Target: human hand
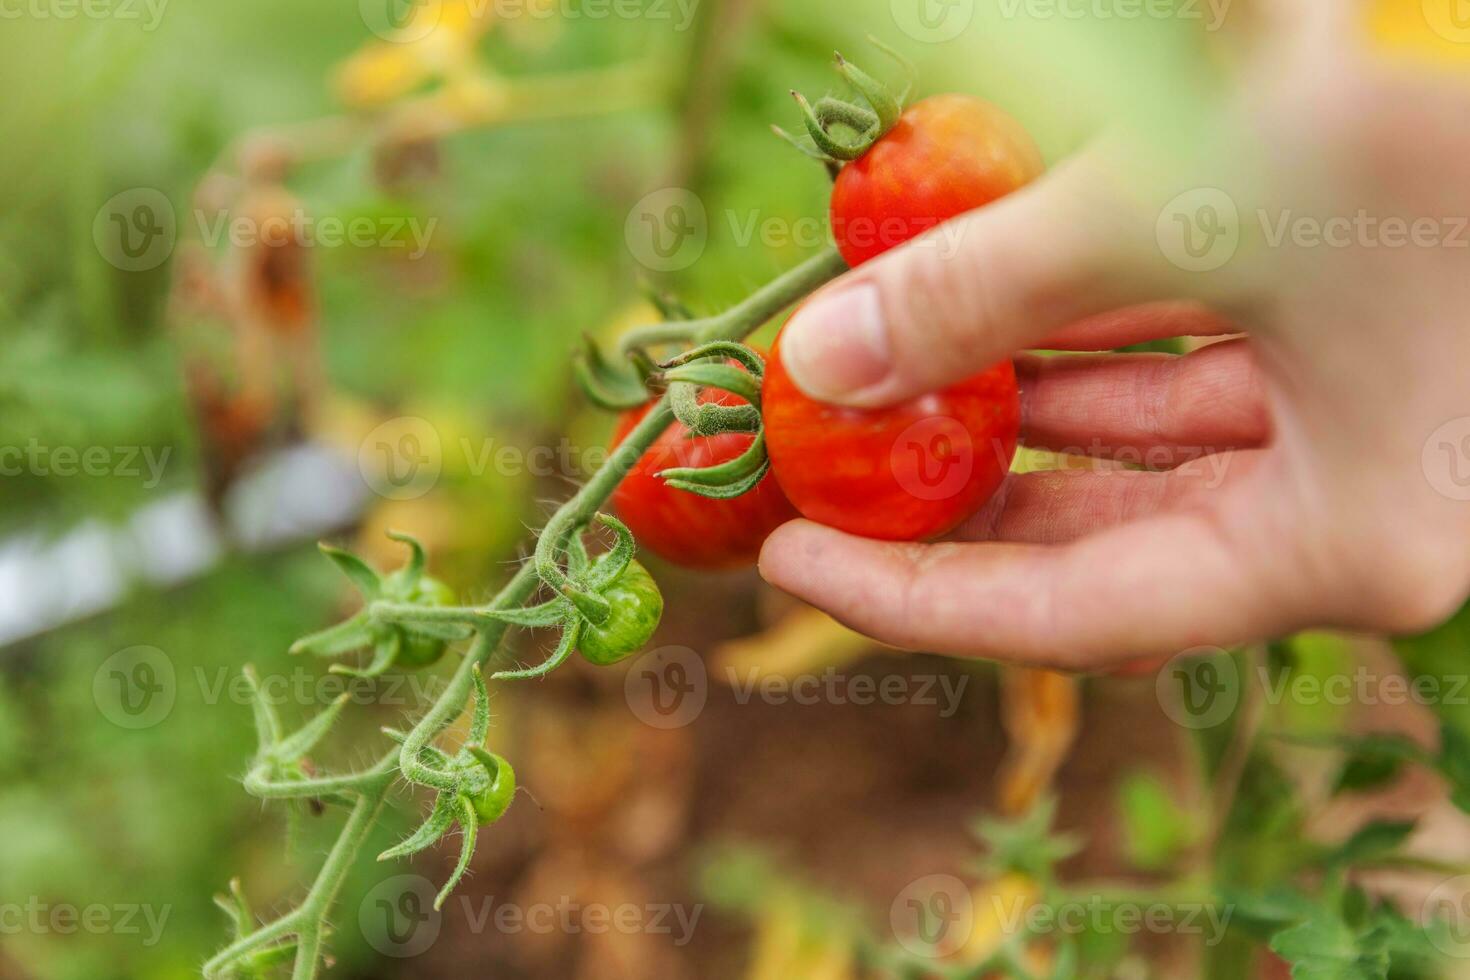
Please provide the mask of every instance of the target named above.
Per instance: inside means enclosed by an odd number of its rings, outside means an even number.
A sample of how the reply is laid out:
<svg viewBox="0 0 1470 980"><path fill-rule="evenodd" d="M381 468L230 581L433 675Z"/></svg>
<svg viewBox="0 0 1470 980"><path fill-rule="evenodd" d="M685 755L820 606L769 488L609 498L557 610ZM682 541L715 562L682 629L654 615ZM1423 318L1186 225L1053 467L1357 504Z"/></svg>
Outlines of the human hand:
<svg viewBox="0 0 1470 980"><path fill-rule="evenodd" d="M1470 591L1470 300L1470 85L1374 62L1337 8L1276 26L1205 116L1185 153L1160 152L1148 134L1117 135L1029 187L865 265L814 297L787 326L780 350L789 373L811 396L854 406L882 405L953 382L1028 347L1092 352L1166 336L1244 334L1178 358L1119 354L1021 359L1024 443L1034 447L1148 461L1150 470L1108 468L1013 475L994 500L947 543L898 545L859 539L801 520L769 538L760 561L764 577L878 639L898 646L1085 670L1202 645L1225 645L1322 625L1394 633L1430 628L1455 611ZM1199 218L1235 211L1235 224L1205 225Z"/></svg>

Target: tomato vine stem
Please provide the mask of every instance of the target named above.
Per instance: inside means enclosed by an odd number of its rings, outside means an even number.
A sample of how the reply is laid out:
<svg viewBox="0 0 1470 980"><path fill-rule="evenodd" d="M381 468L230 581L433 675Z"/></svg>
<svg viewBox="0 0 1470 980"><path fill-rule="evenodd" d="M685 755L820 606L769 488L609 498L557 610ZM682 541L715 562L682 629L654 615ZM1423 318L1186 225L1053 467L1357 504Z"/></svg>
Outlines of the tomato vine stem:
<svg viewBox="0 0 1470 980"><path fill-rule="evenodd" d="M297 908L257 929L243 922L240 936L202 967L206 980L228 977L251 956L286 949L285 940L295 937L293 980L313 980L318 976L328 917L350 869L376 823L390 787L399 773L411 783L454 794L460 790L460 775L431 762L445 759L429 745L464 709L482 668L499 652L510 623L482 614L524 607L547 579L544 559L553 561L565 548L569 538L591 523L628 473L676 418L667 391L587 483L553 515L541 533L535 560L525 562L498 594L483 607L435 610L370 600L371 613L385 621L468 625L478 632L444 690L410 732L394 739L402 743L364 772L306 778L281 778L280 769L290 748L299 748L320 736L311 722L296 736L283 736L280 722L248 669L247 677L257 693L256 717L262 740L261 753L244 781L248 792L265 799L326 799L350 804L351 811L304 901ZM680 340L702 344L740 341L776 315L848 269L836 250L828 250L792 269L717 316L680 322Z"/></svg>

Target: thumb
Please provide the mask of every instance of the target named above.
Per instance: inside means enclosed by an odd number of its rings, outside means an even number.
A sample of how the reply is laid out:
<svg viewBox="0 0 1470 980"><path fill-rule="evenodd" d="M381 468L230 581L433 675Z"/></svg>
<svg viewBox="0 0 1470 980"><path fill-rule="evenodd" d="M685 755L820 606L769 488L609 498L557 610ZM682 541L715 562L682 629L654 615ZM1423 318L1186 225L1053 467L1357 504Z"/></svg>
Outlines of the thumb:
<svg viewBox="0 0 1470 980"><path fill-rule="evenodd" d="M1124 194L1109 194L1110 168L1095 154L1077 160L1001 200L956 219L864 265L814 296L787 324L780 341L781 360L798 387L817 400L862 407L887 404L964 379L1084 317L1145 301L1149 290L1143 271L1158 257L1152 222L1142 222Z"/></svg>

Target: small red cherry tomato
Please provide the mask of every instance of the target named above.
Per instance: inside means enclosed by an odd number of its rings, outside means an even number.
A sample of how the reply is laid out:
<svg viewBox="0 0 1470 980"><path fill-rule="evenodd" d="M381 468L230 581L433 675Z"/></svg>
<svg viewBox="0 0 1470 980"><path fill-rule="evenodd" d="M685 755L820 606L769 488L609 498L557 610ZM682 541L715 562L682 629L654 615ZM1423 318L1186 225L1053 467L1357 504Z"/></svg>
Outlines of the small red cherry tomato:
<svg viewBox="0 0 1470 980"><path fill-rule="evenodd" d="M925 540L947 533L980 508L999 487L1008 472L1018 441L1020 413L1018 387L1013 367L1009 360L945 389L879 409L846 408L817 401L800 392L780 362L779 339L769 360L762 393L764 427L773 473L790 502L808 519L863 537L886 540Z"/></svg>
<svg viewBox="0 0 1470 980"><path fill-rule="evenodd" d="M766 537L780 525L798 516L770 474L748 493L729 500L712 499L667 486L656 474L675 467L703 468L733 460L749 449L754 436L738 433L691 439L682 423L675 421L621 483L613 498L614 509L631 530L640 546L675 564L696 569L726 569L754 564ZM646 406L623 413L613 437L614 448L622 442L652 406ZM717 389L705 389L701 401L733 405L744 404L737 396Z"/></svg>
<svg viewBox="0 0 1470 980"><path fill-rule="evenodd" d="M854 267L918 236L948 219L990 203L1040 176L1044 164L1038 148L1018 122L997 107L972 97L950 93L920 101L904 112L897 124L861 157L841 168L831 196L831 224L842 257Z"/></svg>

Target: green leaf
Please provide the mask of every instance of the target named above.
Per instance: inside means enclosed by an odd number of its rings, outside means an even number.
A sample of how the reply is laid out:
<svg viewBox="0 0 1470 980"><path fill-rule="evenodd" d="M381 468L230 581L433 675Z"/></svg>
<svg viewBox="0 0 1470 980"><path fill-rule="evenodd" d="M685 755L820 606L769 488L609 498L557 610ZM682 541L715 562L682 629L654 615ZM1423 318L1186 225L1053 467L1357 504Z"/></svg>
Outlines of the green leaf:
<svg viewBox="0 0 1470 980"><path fill-rule="evenodd" d="M1389 956L1385 948L1365 948L1365 942L1368 947L1381 947L1381 943L1358 936L1336 912L1324 907L1317 907L1310 918L1275 935L1270 944L1271 949L1292 965L1292 980L1386 980L1389 966Z"/></svg>
<svg viewBox="0 0 1470 980"><path fill-rule="evenodd" d="M1325 863L1330 866L1346 866L1361 863L1385 856L1400 846L1412 834L1417 824L1413 821L1376 821L1366 825L1326 856Z"/></svg>
<svg viewBox="0 0 1470 980"><path fill-rule="evenodd" d="M1389 734L1375 734L1354 741L1334 784L1333 793L1359 792L1381 788L1398 778L1407 762L1423 756L1423 751L1417 744L1404 736Z"/></svg>
<svg viewBox="0 0 1470 980"><path fill-rule="evenodd" d="M1073 835L1055 833L1052 829L1056 801L1049 799L1038 802L1027 814L1015 819L980 818L971 829L987 852L977 867L985 875L996 875L1018 872L1042 882L1051 881L1055 864L1079 852L1082 847L1081 841Z"/></svg>
<svg viewBox="0 0 1470 980"><path fill-rule="evenodd" d="M1126 778L1119 790L1119 806L1122 814L1126 850L1131 861L1140 868L1150 870L1167 868L1197 837L1188 815L1176 804L1170 791L1155 774L1144 772L1135 772Z"/></svg>
<svg viewBox="0 0 1470 980"><path fill-rule="evenodd" d="M1440 749L1436 766L1450 784L1452 802L1462 811L1470 813L1470 737L1455 724L1443 718L1440 730Z"/></svg>
<svg viewBox="0 0 1470 980"><path fill-rule="evenodd" d="M1232 925L1264 942L1281 930L1310 916L1316 907L1313 899L1285 885L1277 885L1266 889L1228 888L1222 890L1220 899L1222 907L1233 909Z"/></svg>

